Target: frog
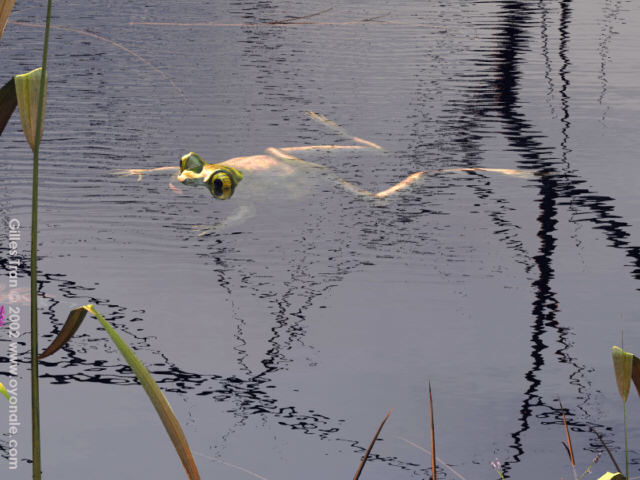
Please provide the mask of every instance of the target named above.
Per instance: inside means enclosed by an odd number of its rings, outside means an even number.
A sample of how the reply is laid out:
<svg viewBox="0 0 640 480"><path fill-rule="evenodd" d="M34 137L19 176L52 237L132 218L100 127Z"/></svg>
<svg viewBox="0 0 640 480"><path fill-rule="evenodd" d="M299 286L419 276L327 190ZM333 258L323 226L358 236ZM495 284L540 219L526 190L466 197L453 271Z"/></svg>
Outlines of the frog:
<svg viewBox="0 0 640 480"><path fill-rule="evenodd" d="M145 174L168 172L172 173L172 179L169 183L169 188L177 194L183 194L183 190L173 182L177 180L181 185L205 187L215 200L230 200L244 177L264 171L278 177L286 177L313 169L320 170L326 177L352 194L367 198L384 199L409 188L424 176L445 173L478 172L498 173L512 176L528 178L533 173L512 169L477 167L462 167L409 173L405 178L385 189L377 192L371 191L341 177L326 166L301 158L305 153L324 151L364 151L384 153L383 147L371 141L352 135L343 128L325 116L308 110L306 116L330 128L352 142L348 145L313 145L286 147L268 147L262 154L234 157L218 163L208 163L197 153L189 152L181 157L177 165L165 166L146 169L133 168L117 170L114 174L124 176L136 176L139 182ZM201 234L210 232L203 227ZM243 216L243 211L234 216Z"/></svg>
<svg viewBox="0 0 640 480"><path fill-rule="evenodd" d="M326 166L300 158L294 155L312 151L369 150L383 152L383 148L374 142L350 135L341 127L323 115L308 110L305 115L330 127L357 144L354 145L314 145L291 147L267 147L263 154L235 157L219 163L207 163L196 152L189 152L181 157L178 165L141 169L134 168L117 170L116 175L126 176L133 175L141 182L143 174L161 172L176 172L175 179L183 185L206 187L215 199L227 200L232 197L244 174L268 170L280 176L289 176L301 167L313 168L325 170L333 180L354 194L368 197L385 198L409 187L424 175L433 174L461 172L490 172L529 178L533 173L520 170L499 168L473 167L465 167L413 172L397 183L381 191L373 192L360 187L336 175ZM179 194L183 191L170 182L170 188Z"/></svg>

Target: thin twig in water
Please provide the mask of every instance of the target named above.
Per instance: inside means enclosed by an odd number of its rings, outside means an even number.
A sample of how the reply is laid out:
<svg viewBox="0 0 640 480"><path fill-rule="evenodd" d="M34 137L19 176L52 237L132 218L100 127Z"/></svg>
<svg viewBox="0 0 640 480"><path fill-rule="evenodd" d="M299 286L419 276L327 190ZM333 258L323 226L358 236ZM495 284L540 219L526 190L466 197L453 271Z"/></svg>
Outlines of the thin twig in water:
<svg viewBox="0 0 640 480"><path fill-rule="evenodd" d="M268 479L260 475L240 466L230 463L214 457L211 457L195 451L193 451L194 454L201 457L211 460L229 467L237 469L255 477L261 480L268 480Z"/></svg>
<svg viewBox="0 0 640 480"><path fill-rule="evenodd" d="M606 444L601 436L597 433L593 427L590 427L590 430L595 434L602 444L607 452L611 460L615 467L617 472L621 471L619 466L615 460L610 450Z"/></svg>
<svg viewBox="0 0 640 480"><path fill-rule="evenodd" d="M372 449L385 423L389 417L393 410L393 407L387 414L381 423L376 432L369 446L364 455L356 473L353 480L358 480L359 477L367 460Z"/></svg>
<svg viewBox="0 0 640 480"><path fill-rule="evenodd" d="M462 475L453 469L453 468L438 457L435 458L441 465L449 470L461 480L466 480ZM431 456L431 452L417 444L403 437L397 436L397 438L411 445L425 453Z"/></svg>
<svg viewBox="0 0 640 480"><path fill-rule="evenodd" d="M131 55L158 73L174 87L182 97L186 100L186 97L182 90L175 84L173 80L160 69L154 66L150 61L123 45L106 37L85 30L81 30L68 27L56 26L49 27L52 29L71 32L95 38L108 43L122 50ZM20 21L10 21L7 23L18 25L39 28L45 28L44 24L35 23Z"/></svg>
<svg viewBox="0 0 640 480"><path fill-rule="evenodd" d="M268 22L265 23L275 25L281 24L285 24L294 22L298 20L301 20L311 18L328 12L332 10L334 8L332 7L309 15L297 17L293 17L288 19L283 20L279 20Z"/></svg>
<svg viewBox="0 0 640 480"><path fill-rule="evenodd" d="M374 17L372 17L361 20L363 22L374 22L382 18L389 16L391 12L387 12L387 13Z"/></svg>

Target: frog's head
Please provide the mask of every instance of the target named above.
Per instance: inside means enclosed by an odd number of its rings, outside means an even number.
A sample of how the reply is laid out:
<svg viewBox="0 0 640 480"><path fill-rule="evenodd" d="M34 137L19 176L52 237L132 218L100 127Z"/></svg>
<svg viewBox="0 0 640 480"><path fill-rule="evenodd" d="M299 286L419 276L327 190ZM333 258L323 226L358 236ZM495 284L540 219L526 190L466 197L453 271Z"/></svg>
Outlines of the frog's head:
<svg viewBox="0 0 640 480"><path fill-rule="evenodd" d="M180 161L180 172L178 179L181 183L193 185L202 185L207 186L214 198L224 200L229 199L233 194L236 186L242 180L243 176L241 172L234 168L229 166L216 164L208 164L197 154L190 152L182 157Z"/></svg>

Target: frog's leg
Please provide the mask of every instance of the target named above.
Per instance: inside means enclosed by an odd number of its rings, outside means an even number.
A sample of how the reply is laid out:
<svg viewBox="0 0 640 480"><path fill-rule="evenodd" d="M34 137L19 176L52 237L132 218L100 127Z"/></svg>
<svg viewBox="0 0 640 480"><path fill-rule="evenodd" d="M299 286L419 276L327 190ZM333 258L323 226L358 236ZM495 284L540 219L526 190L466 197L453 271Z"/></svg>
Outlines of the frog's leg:
<svg viewBox="0 0 640 480"><path fill-rule="evenodd" d="M467 168L460 168L446 169L431 171L420 171L412 174L391 187L375 194L373 196L380 198L387 197L397 192L407 188L418 180L424 175L429 175L445 173L472 172L478 172L499 173L504 175L513 176L521 178L533 178L540 174L535 172L512 169L489 168L477 167L469 167Z"/></svg>
<svg viewBox="0 0 640 480"><path fill-rule="evenodd" d="M153 173L171 171L179 171L180 166L166 166L164 167L160 167L148 169L123 169L112 172L112 174L122 176L126 176L137 175L137 181L141 181L143 174L148 173Z"/></svg>
<svg viewBox="0 0 640 480"><path fill-rule="evenodd" d="M314 120L335 131L344 137L362 145L378 150L384 150L380 146L372 142L352 135L343 128L336 123L321 114L318 114L312 111L305 112L307 116Z"/></svg>
<svg viewBox="0 0 640 480"><path fill-rule="evenodd" d="M324 150L328 151L335 150L360 150L367 149L372 147L361 145L313 145L311 146L289 147L281 147L277 150L284 152L295 152L316 151L320 151Z"/></svg>
<svg viewBox="0 0 640 480"><path fill-rule="evenodd" d="M283 148L269 147L264 151L269 155L279 160L287 162L295 163L314 168L319 168L329 170L326 166L313 162L301 159L295 156L290 154L289 152L296 151L295 148L305 148L303 147L295 147Z"/></svg>
<svg viewBox="0 0 640 480"><path fill-rule="evenodd" d="M194 225L191 229L198 233L198 236L204 236L241 224L247 219L255 215L255 207L244 205L239 207L229 216L223 220L213 225Z"/></svg>

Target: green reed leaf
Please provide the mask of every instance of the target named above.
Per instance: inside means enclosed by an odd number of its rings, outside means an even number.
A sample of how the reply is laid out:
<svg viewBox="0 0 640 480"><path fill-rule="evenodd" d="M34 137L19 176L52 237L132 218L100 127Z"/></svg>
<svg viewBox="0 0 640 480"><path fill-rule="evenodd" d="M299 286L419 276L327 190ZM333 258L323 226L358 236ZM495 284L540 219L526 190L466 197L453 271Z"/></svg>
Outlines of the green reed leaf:
<svg viewBox="0 0 640 480"><path fill-rule="evenodd" d="M43 358L56 352L70 340L77 330L88 312L95 316L106 331L131 368L144 389L157 412L179 456L181 461L190 480L199 480L200 476L191 451L183 431L166 398L149 372L133 351L96 309L93 305L86 305L71 311L61 331L51 344L39 358Z"/></svg>
<svg viewBox="0 0 640 480"><path fill-rule="evenodd" d="M1 382L0 383L0 394L1 394L7 398L7 400L10 400L10 395L9 393Z"/></svg>
<svg viewBox="0 0 640 480"><path fill-rule="evenodd" d="M23 131L28 142L33 151L35 148L35 139L37 130L38 116L39 95L42 73L42 68L38 68L27 73L15 76L15 88L18 106L20 113ZM43 121L46 102L46 75L45 77L44 98L42 116ZM43 129L41 126L40 131L41 138Z"/></svg>
<svg viewBox="0 0 640 480"><path fill-rule="evenodd" d="M0 136L13 113L17 105L17 99L15 89L15 82L13 78L0 89Z"/></svg>
<svg viewBox="0 0 640 480"><path fill-rule="evenodd" d="M634 355L616 346L612 346L612 355L616 380L619 392L624 403L626 403L628 396L630 387L630 383L632 375L632 370Z"/></svg>
<svg viewBox="0 0 640 480"><path fill-rule="evenodd" d="M12 9L15 3L15 0L0 0L0 38L1 38Z"/></svg>

